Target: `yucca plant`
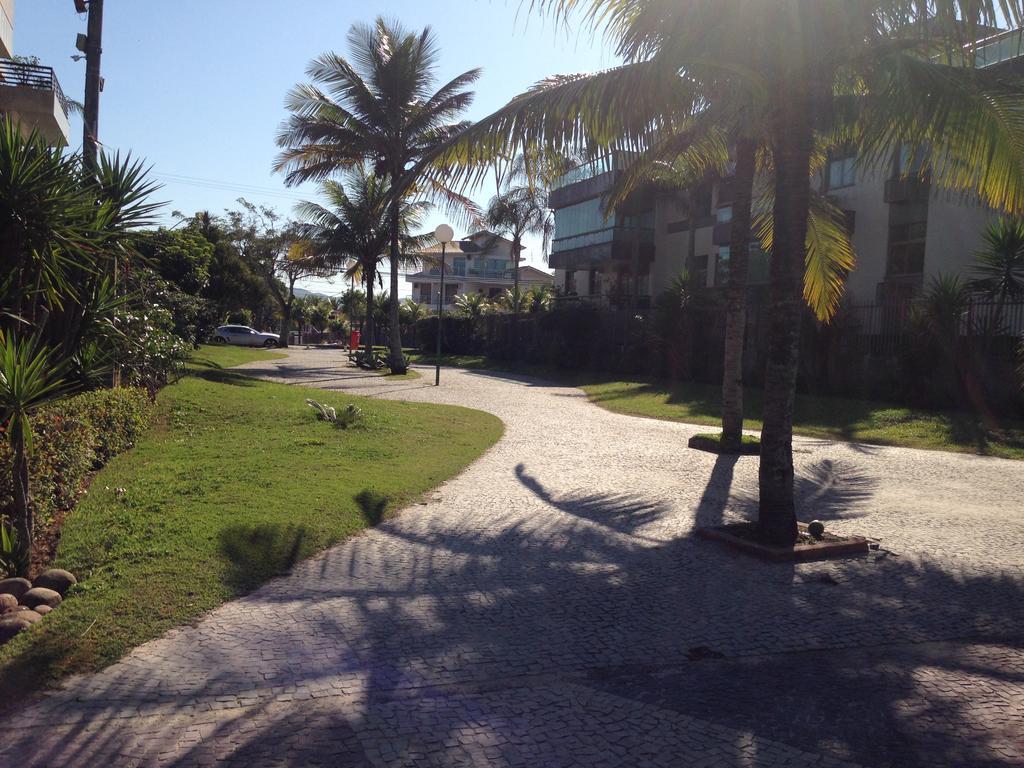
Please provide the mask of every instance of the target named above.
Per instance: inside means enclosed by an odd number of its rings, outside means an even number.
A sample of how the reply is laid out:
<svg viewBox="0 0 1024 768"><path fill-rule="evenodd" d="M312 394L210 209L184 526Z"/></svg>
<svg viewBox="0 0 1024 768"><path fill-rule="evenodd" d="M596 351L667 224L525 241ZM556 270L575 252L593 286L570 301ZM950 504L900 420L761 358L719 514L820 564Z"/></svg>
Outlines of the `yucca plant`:
<svg viewBox="0 0 1024 768"><path fill-rule="evenodd" d="M66 361L56 359L51 349L39 343L38 337L19 337L12 333L0 333L0 416L12 450L12 486L14 490L13 525L17 543L19 575L27 575L34 539L34 523L32 510L29 459L32 452L32 416L39 408L60 398L65 394L64 373L67 367Z"/></svg>
<svg viewBox="0 0 1024 768"><path fill-rule="evenodd" d="M993 336L1002 332L1002 321L1005 305L1008 299L1024 296L1024 219L1015 217L1002 217L989 224L983 236L985 247L975 254L976 264L974 270L976 278L972 286L996 298L996 307L987 330Z"/></svg>
<svg viewBox="0 0 1024 768"><path fill-rule="evenodd" d="M28 569L28 560L19 545L17 534L5 518L0 517L0 579L25 573Z"/></svg>

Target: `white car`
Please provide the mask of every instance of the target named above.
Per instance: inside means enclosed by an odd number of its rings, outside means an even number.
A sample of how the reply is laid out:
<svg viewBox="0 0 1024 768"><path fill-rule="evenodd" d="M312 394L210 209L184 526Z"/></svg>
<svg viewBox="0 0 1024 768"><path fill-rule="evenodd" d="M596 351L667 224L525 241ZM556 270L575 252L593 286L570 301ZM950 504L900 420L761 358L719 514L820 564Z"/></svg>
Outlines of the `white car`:
<svg viewBox="0 0 1024 768"><path fill-rule="evenodd" d="M227 325L216 328L213 339L214 344L230 344L242 346L263 347L274 347L279 346L280 338L278 334L260 332L250 327L235 325Z"/></svg>

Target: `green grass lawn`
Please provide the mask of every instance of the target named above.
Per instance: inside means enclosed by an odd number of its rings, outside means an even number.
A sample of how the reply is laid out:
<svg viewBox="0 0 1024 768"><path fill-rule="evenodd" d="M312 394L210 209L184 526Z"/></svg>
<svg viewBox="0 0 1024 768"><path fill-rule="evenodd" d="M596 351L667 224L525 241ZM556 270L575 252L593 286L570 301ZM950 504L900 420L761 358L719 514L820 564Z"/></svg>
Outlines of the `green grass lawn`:
<svg viewBox="0 0 1024 768"><path fill-rule="evenodd" d="M260 348L234 346L228 345L202 345L192 356L188 364L189 369L214 369L227 368L261 360L278 359L288 356L280 351L272 351Z"/></svg>
<svg viewBox="0 0 1024 768"><path fill-rule="evenodd" d="M976 415L959 412L934 412L870 401L800 394L795 401L794 431L802 435L878 444L983 454L1024 460L1024 424L984 425ZM593 402L612 411L639 416L698 424L719 425L721 411L720 388L714 385L687 383L674 385L639 381L599 381L579 384ZM747 389L744 398L746 427L755 430L761 429L762 394L761 390Z"/></svg>
<svg viewBox="0 0 1024 768"><path fill-rule="evenodd" d="M134 449L113 459L95 478L88 493L66 521L55 565L73 571L81 581L67 601L42 623L0 649L0 703L21 696L66 674L98 669L113 662L131 648L252 589L306 557L371 525L459 472L499 439L504 427L495 416L464 408L363 399L339 393L261 382L226 369L229 365L276 355L272 352L215 346L197 351L191 373L159 394L155 424ZM362 423L345 431L319 421L304 401L308 396L339 408L353 402L364 412Z"/></svg>
<svg viewBox="0 0 1024 768"><path fill-rule="evenodd" d="M1024 460L1024 422L986 424L975 414L963 412L929 411L885 403L844 398L798 394L795 402L794 431L801 435L875 444L971 453ZM719 386L692 382L673 385L663 382L636 380L616 380L594 374L571 374L558 370L528 366L515 366L514 372L535 375L580 387L595 404L615 412L651 418L714 426L720 425L721 402ZM459 367L498 371L513 368L510 364L477 356L444 356L442 363ZM745 427L752 430L761 429L762 391L748 388L745 392ZM434 362L429 355L418 354L414 360L423 363Z"/></svg>

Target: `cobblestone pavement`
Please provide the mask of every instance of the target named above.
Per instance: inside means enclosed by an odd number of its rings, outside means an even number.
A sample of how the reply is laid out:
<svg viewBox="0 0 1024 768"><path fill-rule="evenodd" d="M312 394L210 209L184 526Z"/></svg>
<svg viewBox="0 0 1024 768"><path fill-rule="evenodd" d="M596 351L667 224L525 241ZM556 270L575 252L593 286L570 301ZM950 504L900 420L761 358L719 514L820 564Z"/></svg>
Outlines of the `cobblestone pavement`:
<svg viewBox="0 0 1024 768"><path fill-rule="evenodd" d="M1024 462L801 439L795 445L801 517L879 539L881 547L866 558L795 566L763 564L692 537L693 527L746 518L754 507L757 458L718 458L684 447L695 427L616 415L591 405L579 390L493 374L445 369L439 390L429 378L394 381L346 367L337 351L293 350L285 360L249 365L249 373L277 380L372 396L466 405L494 412L507 424L504 438L468 470L401 514L297 567L292 574L135 650L121 662L42 698L0 737L0 766L146 765L517 766L1024 766ZM343 394L322 398L343 405Z"/></svg>

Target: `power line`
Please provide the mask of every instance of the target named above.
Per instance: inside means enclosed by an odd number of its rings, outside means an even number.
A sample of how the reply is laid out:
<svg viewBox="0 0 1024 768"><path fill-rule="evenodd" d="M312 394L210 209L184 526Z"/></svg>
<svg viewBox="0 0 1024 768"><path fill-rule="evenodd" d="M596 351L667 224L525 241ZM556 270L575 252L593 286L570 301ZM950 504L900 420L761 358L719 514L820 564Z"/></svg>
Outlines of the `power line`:
<svg viewBox="0 0 1024 768"><path fill-rule="evenodd" d="M216 191L227 191L253 195L270 196L297 202L305 200L308 196L278 188L271 188L234 182L156 171L154 174L157 178L172 184L179 184Z"/></svg>

